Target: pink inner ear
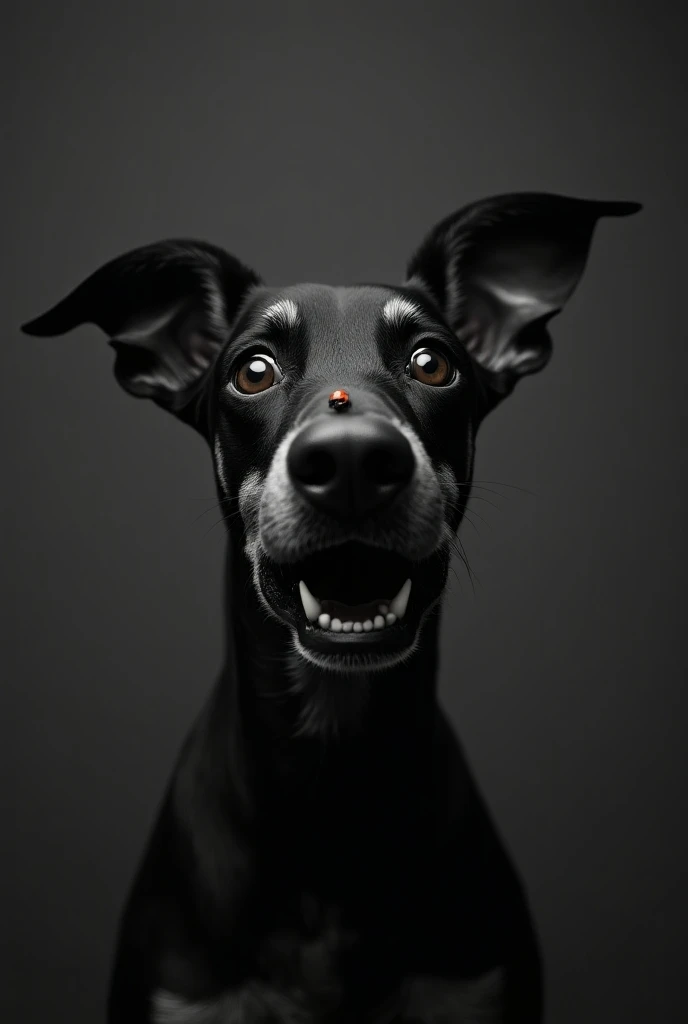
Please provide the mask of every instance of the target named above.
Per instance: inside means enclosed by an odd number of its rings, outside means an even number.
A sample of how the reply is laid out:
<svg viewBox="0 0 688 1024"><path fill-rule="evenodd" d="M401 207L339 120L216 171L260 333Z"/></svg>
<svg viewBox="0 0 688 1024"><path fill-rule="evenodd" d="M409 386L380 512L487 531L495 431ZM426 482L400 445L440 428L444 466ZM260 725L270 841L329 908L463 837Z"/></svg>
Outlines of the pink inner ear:
<svg viewBox="0 0 688 1024"><path fill-rule="evenodd" d="M189 361L200 369L204 370L209 366L217 351L217 344L205 335L198 331L190 331L184 341L184 348Z"/></svg>

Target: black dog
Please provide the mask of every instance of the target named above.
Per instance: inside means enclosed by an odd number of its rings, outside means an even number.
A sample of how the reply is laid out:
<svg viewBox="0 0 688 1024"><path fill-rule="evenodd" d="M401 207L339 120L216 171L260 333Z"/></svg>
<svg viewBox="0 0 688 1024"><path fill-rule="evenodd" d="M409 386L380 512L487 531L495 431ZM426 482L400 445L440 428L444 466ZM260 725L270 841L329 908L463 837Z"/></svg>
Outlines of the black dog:
<svg viewBox="0 0 688 1024"><path fill-rule="evenodd" d="M412 258L404 286L265 288L255 274L221 249L194 241L169 241L136 250L104 266L49 312L23 327L27 333L50 337L92 321L112 339L117 380L133 395L149 397L199 430L211 446L219 494L229 521L227 592L227 662L202 714L185 743L123 919L109 1002L109 1024L248 1024L252 1022L539 1022L542 1018L540 958L526 899L435 695L439 607L456 532L470 492L476 431L483 417L512 390L519 377L544 368L552 351L546 322L563 308L583 272L596 220L638 211L638 204L583 201L544 194L513 194L476 203L440 222Z"/></svg>

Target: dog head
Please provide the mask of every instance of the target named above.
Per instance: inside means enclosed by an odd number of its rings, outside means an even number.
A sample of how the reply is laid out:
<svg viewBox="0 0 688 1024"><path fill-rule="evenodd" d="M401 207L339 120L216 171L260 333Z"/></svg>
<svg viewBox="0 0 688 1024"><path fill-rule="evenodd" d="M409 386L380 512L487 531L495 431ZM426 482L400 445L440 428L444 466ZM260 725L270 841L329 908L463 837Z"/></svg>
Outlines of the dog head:
<svg viewBox="0 0 688 1024"><path fill-rule="evenodd" d="M543 369L552 352L547 322L564 308L583 272L597 219L637 212L639 204L585 201L546 194L524 193L495 197L466 207L435 226L410 261L404 285L265 287L256 274L220 248L199 242L170 240L139 249L107 263L47 313L22 328L31 335L56 336L88 321L100 326L116 351L115 375L131 394L150 398L197 428L210 443L220 499L240 514L229 518L249 561L254 588L267 613L286 627L300 656L327 669L381 669L405 658L415 649L421 625L444 590L454 537L469 495L476 431L483 417L512 390L520 377Z"/></svg>

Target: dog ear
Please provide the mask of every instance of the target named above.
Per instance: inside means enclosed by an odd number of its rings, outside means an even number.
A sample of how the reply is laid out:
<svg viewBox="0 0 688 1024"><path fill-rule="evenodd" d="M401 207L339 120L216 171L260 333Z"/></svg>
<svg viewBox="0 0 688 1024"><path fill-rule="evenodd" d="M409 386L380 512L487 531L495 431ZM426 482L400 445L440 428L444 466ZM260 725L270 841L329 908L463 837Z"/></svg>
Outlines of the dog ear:
<svg viewBox="0 0 688 1024"><path fill-rule="evenodd" d="M583 273L597 220L603 216L625 216L641 210L640 204L627 202L596 202L543 193L518 193L492 197L462 208L436 225L416 252L408 267L406 284L427 293L484 372L478 372L485 385L488 410L509 393L521 376L541 370L551 355L551 341L545 325L567 303Z"/></svg>
<svg viewBox="0 0 688 1024"><path fill-rule="evenodd" d="M206 374L229 335L231 325L248 291L261 283L257 275L224 250L200 241L168 240L131 251L104 265L49 311L21 327L25 333L36 336L59 336L84 323L94 323L107 334L117 354L114 369L117 380L132 395L150 398L203 431L196 401Z"/></svg>

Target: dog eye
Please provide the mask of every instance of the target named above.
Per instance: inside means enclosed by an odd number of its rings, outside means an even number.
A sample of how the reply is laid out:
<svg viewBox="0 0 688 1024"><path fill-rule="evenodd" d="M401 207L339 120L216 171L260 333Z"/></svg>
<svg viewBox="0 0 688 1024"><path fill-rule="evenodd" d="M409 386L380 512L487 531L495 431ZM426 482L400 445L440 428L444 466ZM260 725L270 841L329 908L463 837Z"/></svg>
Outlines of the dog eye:
<svg viewBox="0 0 688 1024"><path fill-rule="evenodd" d="M422 383L432 386L443 386L449 384L454 379L454 369L447 358L437 351L427 348L422 348L414 352L406 369L409 376Z"/></svg>
<svg viewBox="0 0 688 1024"><path fill-rule="evenodd" d="M234 375L234 384L237 390L244 394L257 394L266 390L281 381L283 374L276 362L271 356L264 354L255 354L243 363Z"/></svg>

